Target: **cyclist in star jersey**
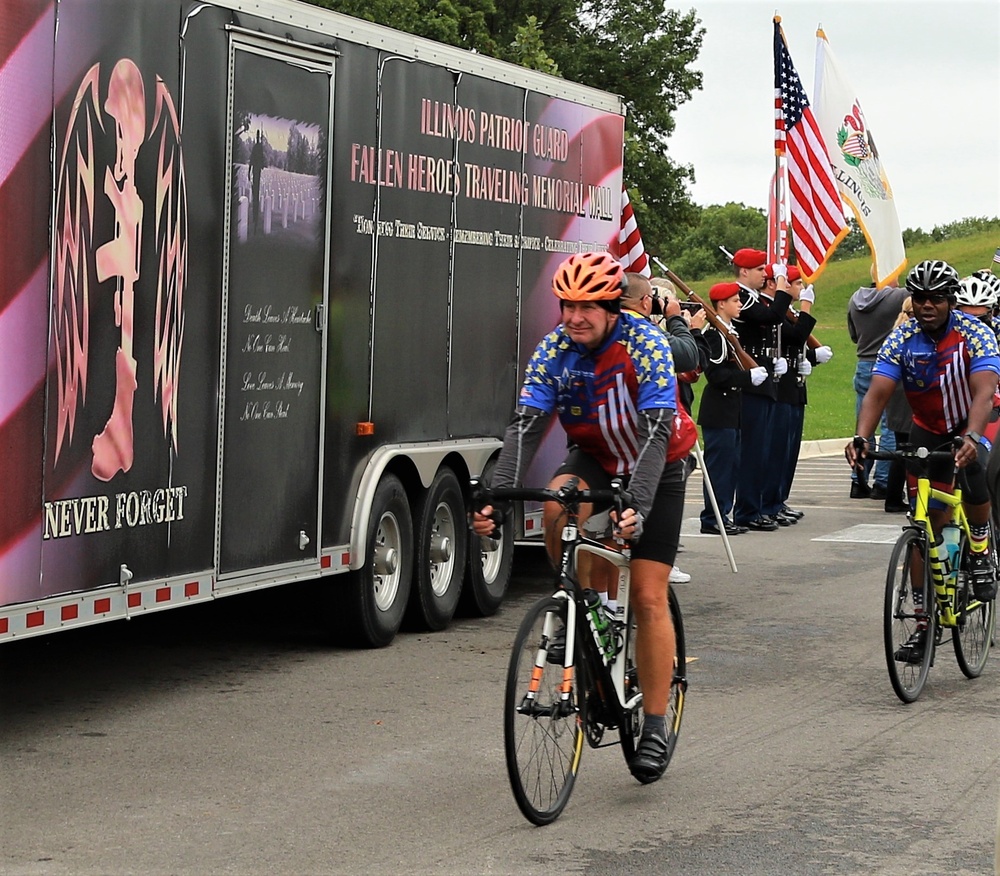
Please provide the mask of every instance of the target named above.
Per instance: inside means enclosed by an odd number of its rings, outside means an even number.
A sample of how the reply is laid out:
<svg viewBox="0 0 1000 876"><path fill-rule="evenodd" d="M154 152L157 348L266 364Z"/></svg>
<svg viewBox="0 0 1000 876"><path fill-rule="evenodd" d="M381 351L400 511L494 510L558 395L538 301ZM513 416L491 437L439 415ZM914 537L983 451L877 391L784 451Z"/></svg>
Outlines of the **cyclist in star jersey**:
<svg viewBox="0 0 1000 876"><path fill-rule="evenodd" d="M960 435L964 442L955 452L954 463L935 464L930 470L931 482L940 490L954 487L953 467L959 468L972 536L970 543L974 589L978 599L993 599L997 590L988 553L990 506L985 470L990 447L982 435L991 413L1000 370L1000 349L993 331L981 321L956 309L956 299L961 287L958 272L944 261L931 260L917 264L907 277L906 288L910 292L914 316L891 331L879 351L872 374L872 383L861 405L855 439L844 449L848 463L857 468L864 458L868 443L862 436L871 434L898 381L902 383L913 414L910 444L935 450ZM919 629L897 654L897 659L918 661L926 644L926 626ZM929 513L935 533L947 520L948 510L932 500Z"/></svg>
<svg viewBox="0 0 1000 876"><path fill-rule="evenodd" d="M557 414L570 443L568 455L548 485L555 490L575 476L581 489L608 489L614 476L625 480L629 505L615 522L615 535L631 543L631 602L637 621L636 657L642 680L645 721L630 771L642 784L654 782L662 776L667 764L666 711L674 669L675 639L667 601L668 578L676 555L683 504L683 462L665 462L678 398L670 346L663 333L641 316L621 311L620 302L625 276L620 264L608 253L580 253L561 262L553 277L553 291L560 301L562 323L539 343L528 364L515 413L506 431L491 486L519 486L553 414ZM550 557L557 563L565 512L552 501L543 508L546 543ZM472 514L472 527L479 536L492 534L496 509L488 506ZM592 513L604 510L584 505L580 515L581 526Z"/></svg>

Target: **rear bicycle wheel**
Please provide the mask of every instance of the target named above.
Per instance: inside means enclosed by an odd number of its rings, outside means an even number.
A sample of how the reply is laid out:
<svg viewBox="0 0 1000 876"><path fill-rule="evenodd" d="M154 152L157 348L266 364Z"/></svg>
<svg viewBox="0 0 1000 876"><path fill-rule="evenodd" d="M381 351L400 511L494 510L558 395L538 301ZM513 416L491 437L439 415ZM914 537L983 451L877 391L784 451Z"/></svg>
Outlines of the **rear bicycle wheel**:
<svg viewBox="0 0 1000 876"><path fill-rule="evenodd" d="M567 603L562 599L545 597L530 608L516 635L508 669L504 708L504 741L508 776L517 805L528 820L537 825L549 824L557 818L565 807L574 786L583 746L584 736L580 713L581 695L575 666L564 670L562 654L552 655L552 643L557 633L566 629Z"/></svg>
<svg viewBox="0 0 1000 876"><path fill-rule="evenodd" d="M976 678L982 673L989 656L995 632L996 619L995 612L995 601L982 602L975 598L968 561L969 553L967 541L963 535L960 551L960 562L956 592L956 613L958 617L958 624L952 631L952 640L959 668L968 679ZM990 543L990 552L995 575L1000 565L1000 556L996 538L996 527L991 520Z"/></svg>
<svg viewBox="0 0 1000 876"><path fill-rule="evenodd" d="M686 674L686 647L682 614L675 592L671 587L668 591L668 603L675 636L675 657L672 680L665 718L667 730L667 765L672 757L680 731L687 685ZM627 625L624 652L626 662L625 681L625 699L627 704L638 695L639 699L629 708L627 719L620 728L620 738L625 762L631 761L641 734L644 721L641 692L641 686L635 655L636 626L634 617L630 611Z"/></svg>
<svg viewBox="0 0 1000 876"><path fill-rule="evenodd" d="M917 699L926 682L933 656L936 627L935 595L930 585L930 573L927 554L927 541L922 532L908 528L899 537L891 555L886 582L883 620L885 656L889 678L895 693L904 703L911 703ZM924 648L919 660L901 659L907 655L906 643L910 642L917 631L917 604L926 612L927 628L924 638Z"/></svg>

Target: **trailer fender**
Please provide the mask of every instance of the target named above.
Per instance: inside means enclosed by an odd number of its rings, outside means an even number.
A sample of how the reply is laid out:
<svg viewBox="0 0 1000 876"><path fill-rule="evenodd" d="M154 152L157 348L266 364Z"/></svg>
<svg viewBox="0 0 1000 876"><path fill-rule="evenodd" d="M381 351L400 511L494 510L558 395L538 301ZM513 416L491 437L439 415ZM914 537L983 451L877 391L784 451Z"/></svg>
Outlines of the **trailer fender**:
<svg viewBox="0 0 1000 876"><path fill-rule="evenodd" d="M491 438L485 438L427 444L405 444L385 445L377 449L371 456L360 481L355 500L350 535L350 570L361 569L367 555L367 537L373 500L380 481L386 470L404 460L415 470L424 489L430 487L442 463L449 455L456 454L462 458L469 472L481 473L489 459L501 447L501 441Z"/></svg>

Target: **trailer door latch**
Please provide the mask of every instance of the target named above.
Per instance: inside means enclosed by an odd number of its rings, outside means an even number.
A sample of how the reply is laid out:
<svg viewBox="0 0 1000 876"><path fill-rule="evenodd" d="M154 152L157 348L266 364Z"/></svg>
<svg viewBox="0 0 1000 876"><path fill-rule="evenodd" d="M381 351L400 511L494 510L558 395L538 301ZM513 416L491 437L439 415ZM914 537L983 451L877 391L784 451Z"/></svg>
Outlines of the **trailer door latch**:
<svg viewBox="0 0 1000 876"><path fill-rule="evenodd" d="M316 304L316 317L315 328L317 332L321 333L324 331L325 323L325 305L321 304Z"/></svg>
<svg viewBox="0 0 1000 876"><path fill-rule="evenodd" d="M298 544L300 550L304 550L310 542L310 540L308 536L304 530L299 532Z"/></svg>

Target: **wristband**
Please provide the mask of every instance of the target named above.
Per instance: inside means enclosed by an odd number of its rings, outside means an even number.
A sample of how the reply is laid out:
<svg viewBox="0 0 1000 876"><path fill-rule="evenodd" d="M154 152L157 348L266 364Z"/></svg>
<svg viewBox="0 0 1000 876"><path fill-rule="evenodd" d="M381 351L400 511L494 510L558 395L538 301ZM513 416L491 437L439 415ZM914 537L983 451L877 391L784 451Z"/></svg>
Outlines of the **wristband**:
<svg viewBox="0 0 1000 876"><path fill-rule="evenodd" d="M966 432L964 436L973 440L974 444L980 444L982 441L982 436L979 432L971 431Z"/></svg>

